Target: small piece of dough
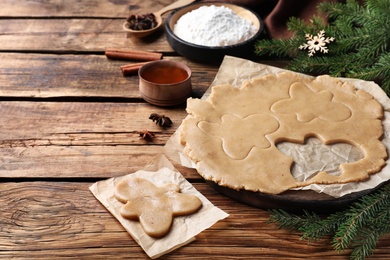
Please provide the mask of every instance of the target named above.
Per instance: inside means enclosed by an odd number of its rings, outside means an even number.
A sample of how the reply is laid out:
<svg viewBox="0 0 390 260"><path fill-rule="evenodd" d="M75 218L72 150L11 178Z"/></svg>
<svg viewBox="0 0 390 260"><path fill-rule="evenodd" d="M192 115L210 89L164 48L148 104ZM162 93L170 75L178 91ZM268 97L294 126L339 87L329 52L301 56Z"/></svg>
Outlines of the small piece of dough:
<svg viewBox="0 0 390 260"><path fill-rule="evenodd" d="M193 195L180 193L180 187L175 184L167 184L161 187L157 187L150 181L140 178L132 177L121 181L115 186L115 198L125 204L120 210L120 214L125 218L139 221L146 234L155 238L160 238L166 235L170 230L174 217L191 214L199 210L202 205L201 199Z"/></svg>
<svg viewBox="0 0 390 260"><path fill-rule="evenodd" d="M312 78L288 72L270 75L247 82L239 88L228 85L214 86L207 100L191 99L187 100L187 111L190 115L183 121L179 139L184 146L184 154L195 162L197 171L206 179L236 190L242 189L271 194L278 194L289 189L315 184L329 184L355 182L365 180L383 168L387 154L386 147L381 141L383 133L382 119L384 115L382 105L364 90L358 90L352 85L326 75ZM294 159L278 151L277 144L284 141L302 143L310 137L316 137L325 144L347 143L361 150L363 158L357 161L340 165L341 174L336 176L323 171L309 180L301 182L292 177L291 168Z"/></svg>

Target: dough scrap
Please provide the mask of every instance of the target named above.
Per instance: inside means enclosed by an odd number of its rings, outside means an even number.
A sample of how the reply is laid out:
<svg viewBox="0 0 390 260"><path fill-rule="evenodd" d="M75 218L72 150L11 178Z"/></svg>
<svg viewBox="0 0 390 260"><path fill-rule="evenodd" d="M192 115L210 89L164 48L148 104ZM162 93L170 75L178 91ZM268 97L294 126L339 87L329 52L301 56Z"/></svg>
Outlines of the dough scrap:
<svg viewBox="0 0 390 260"><path fill-rule="evenodd" d="M160 238L166 235L172 226L173 218L177 216L189 215L199 210L202 205L201 199L193 195L180 193L180 187L174 183L167 184L161 187L157 187L151 182L145 179L133 177L123 180L116 185L115 190L115 198L124 204L120 210L120 214L125 218L139 221L145 233L154 238Z"/></svg>
<svg viewBox="0 0 390 260"><path fill-rule="evenodd" d="M382 105L364 90L358 90L352 85L326 75L312 78L289 72L254 79L245 83L239 88L228 85L214 86L207 100L189 99L187 103L187 111L190 115L183 121L179 139L184 146L184 153L196 163L198 173L206 179L236 190L243 189L271 194L278 194L289 189L315 184L328 184L356 182L368 179L371 175L380 171L385 164L387 156L386 148L381 141L383 133L382 119L384 115ZM307 181L297 181L291 174L293 159L280 152L275 145L285 141L303 144L310 137L319 138L324 144L347 143L360 149L364 155L360 160L340 165L341 174L336 176L323 171Z"/></svg>

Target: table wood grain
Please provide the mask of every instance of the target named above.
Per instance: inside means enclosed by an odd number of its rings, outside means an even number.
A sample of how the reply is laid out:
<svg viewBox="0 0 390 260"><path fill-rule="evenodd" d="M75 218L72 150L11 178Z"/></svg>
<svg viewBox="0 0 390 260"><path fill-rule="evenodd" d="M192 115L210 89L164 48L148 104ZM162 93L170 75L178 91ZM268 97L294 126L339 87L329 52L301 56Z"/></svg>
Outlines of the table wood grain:
<svg viewBox="0 0 390 260"><path fill-rule="evenodd" d="M142 168L159 153L186 116L185 106L165 108L153 106L143 101L138 90L138 80L137 76L123 77L119 66L133 62L106 59L104 52L106 48L126 48L164 53L163 58L185 63L192 69L193 97L201 97L213 80L218 70L218 66L192 62L176 54L166 41L164 28L155 34L144 39L129 38L122 29L123 20L131 13L143 13L157 10L173 2L173 0L139 0L127 1L121 0L101 1L55 0L49 1L3 0L0 9L0 243L0 259L15 259L148 259L143 251L109 212L97 201L88 188L97 181L134 172ZM280 229L274 224L268 222L270 212L241 204L219 194L204 182L195 170L176 165L185 178L190 182L215 205L231 215L198 235L197 240L162 257L166 259L348 259L348 250L338 253L332 249L330 237L315 242L301 241L299 232ZM390 236L380 240L373 259L390 259ZM173 120L173 127L164 130L147 118L152 113L165 114ZM141 139L138 132L144 129L154 132L156 136L152 141ZM269 65L283 67L287 62L260 58L258 61Z"/></svg>

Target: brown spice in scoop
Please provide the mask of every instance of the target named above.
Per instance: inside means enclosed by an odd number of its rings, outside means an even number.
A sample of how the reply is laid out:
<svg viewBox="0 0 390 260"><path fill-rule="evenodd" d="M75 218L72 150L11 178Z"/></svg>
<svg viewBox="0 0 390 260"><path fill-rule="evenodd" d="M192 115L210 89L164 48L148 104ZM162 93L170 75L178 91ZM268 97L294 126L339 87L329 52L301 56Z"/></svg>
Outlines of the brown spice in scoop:
<svg viewBox="0 0 390 260"><path fill-rule="evenodd" d="M129 22L129 28L133 30L147 30L153 28L157 26L157 22L155 17L153 13L149 13L145 14L139 14L141 15L135 14L131 14L127 19L128 24Z"/></svg>

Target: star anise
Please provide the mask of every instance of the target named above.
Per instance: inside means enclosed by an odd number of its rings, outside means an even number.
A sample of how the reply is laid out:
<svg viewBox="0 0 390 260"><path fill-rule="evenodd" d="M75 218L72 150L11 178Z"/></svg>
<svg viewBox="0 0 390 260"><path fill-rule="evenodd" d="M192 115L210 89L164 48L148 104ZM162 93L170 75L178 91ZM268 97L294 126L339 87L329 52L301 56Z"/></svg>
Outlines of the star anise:
<svg viewBox="0 0 390 260"><path fill-rule="evenodd" d="M170 127L172 126L172 122L170 118L165 116L166 115L160 115L156 113L152 113L149 118L150 119L157 124L162 127Z"/></svg>
<svg viewBox="0 0 390 260"><path fill-rule="evenodd" d="M149 131L145 129L146 130L139 131L139 136L143 139L153 139L155 135L151 132L149 132Z"/></svg>

